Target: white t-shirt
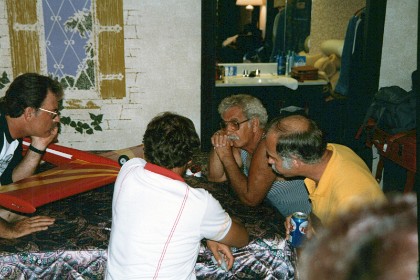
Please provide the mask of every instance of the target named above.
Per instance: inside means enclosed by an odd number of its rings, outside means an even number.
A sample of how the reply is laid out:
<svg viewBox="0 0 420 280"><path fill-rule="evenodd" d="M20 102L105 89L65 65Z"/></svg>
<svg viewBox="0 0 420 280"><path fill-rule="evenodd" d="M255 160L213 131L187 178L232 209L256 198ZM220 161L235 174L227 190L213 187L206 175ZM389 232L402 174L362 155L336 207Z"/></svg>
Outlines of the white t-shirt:
<svg viewBox="0 0 420 280"><path fill-rule="evenodd" d="M14 140L13 142L9 143L7 140L6 135L1 136L4 137L3 144L0 151L0 175L3 173L12 159L15 151L17 147L19 144L18 140Z"/></svg>
<svg viewBox="0 0 420 280"><path fill-rule="evenodd" d="M108 252L107 279L172 279L176 280L185 279L196 279L194 269L199 250L201 240L205 238L217 241L223 239L231 227L232 221L216 199L204 189L195 189L188 186L179 175L169 170L146 162L142 159L134 158L125 163L121 169L115 184L112 209L112 227Z"/></svg>

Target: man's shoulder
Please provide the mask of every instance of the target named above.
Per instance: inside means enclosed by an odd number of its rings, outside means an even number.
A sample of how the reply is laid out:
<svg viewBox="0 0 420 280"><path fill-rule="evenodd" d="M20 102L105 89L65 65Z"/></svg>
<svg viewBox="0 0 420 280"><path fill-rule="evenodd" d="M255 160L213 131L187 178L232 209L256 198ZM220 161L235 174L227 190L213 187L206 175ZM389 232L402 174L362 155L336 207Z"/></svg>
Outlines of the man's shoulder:
<svg viewBox="0 0 420 280"><path fill-rule="evenodd" d="M189 185L188 186L189 188L192 193L197 196L203 199L214 199L213 195L210 192L203 188L199 188L193 187Z"/></svg>
<svg viewBox="0 0 420 280"><path fill-rule="evenodd" d="M328 143L327 145L327 149L334 151L353 151L350 148L344 145L335 143Z"/></svg>
<svg viewBox="0 0 420 280"><path fill-rule="evenodd" d="M146 163L146 161L144 159L140 158L131 158L133 159L129 159L126 163L125 162L121 169L126 169L135 166L144 167Z"/></svg>
<svg viewBox="0 0 420 280"><path fill-rule="evenodd" d="M189 186L190 190L190 194L189 196L190 198L195 197L192 199L200 203L200 207L210 208L208 209L214 209L218 208L223 209L218 199L215 198L212 194L212 193L202 188L196 188Z"/></svg>
<svg viewBox="0 0 420 280"><path fill-rule="evenodd" d="M133 158L131 159L130 159L122 165L122 166L119 172L119 176L122 176L122 174L126 174L124 176L132 171L132 170L137 168L144 169L144 167L146 163L144 160L145 159L137 158Z"/></svg>
<svg viewBox="0 0 420 280"><path fill-rule="evenodd" d="M0 132L2 132L6 131L7 127L8 127L6 121L6 119L4 114L0 109Z"/></svg>
<svg viewBox="0 0 420 280"><path fill-rule="evenodd" d="M339 144L328 144L327 149L331 151L332 151L332 157L334 162L349 163L353 163L351 164L357 163L357 165L364 165L363 161L360 157L360 156L355 153L352 149L346 146Z"/></svg>

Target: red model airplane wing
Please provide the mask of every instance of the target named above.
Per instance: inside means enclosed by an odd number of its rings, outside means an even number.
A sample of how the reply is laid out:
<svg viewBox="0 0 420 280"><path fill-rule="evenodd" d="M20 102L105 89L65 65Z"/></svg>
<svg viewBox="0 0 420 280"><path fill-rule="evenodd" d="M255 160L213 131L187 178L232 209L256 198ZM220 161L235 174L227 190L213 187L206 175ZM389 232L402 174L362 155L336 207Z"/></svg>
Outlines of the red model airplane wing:
<svg viewBox="0 0 420 280"><path fill-rule="evenodd" d="M36 211L36 207L109 184L115 182L117 176L121 165L115 160L95 154L53 144L50 144L43 158L44 161L51 163L56 166L46 171L34 175L9 185L0 187L0 206L16 211L26 213L32 213ZM26 152L30 143L27 141L23 141L24 153Z"/></svg>

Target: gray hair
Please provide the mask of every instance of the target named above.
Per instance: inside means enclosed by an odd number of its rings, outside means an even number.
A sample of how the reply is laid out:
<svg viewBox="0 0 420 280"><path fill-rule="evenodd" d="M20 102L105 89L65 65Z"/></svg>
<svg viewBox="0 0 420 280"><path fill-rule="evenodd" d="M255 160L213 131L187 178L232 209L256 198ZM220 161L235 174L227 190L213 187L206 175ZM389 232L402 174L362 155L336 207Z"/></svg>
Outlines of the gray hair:
<svg viewBox="0 0 420 280"><path fill-rule="evenodd" d="M322 157L326 150L327 142L322 131L320 130L315 122L305 116L297 115L293 115L285 117L278 117L272 120L268 126L268 133L274 133L277 139L276 148L277 153L282 157L290 158L290 157L295 156L307 164L315 164L321 161Z"/></svg>
<svg viewBox="0 0 420 280"><path fill-rule="evenodd" d="M259 99L253 96L245 94L237 94L239 95L234 95L224 98L221 102L218 107L218 111L221 116L224 113L229 109L233 107L237 107L241 108L244 114L247 119L258 118L261 128L265 128L268 118L267 111Z"/></svg>

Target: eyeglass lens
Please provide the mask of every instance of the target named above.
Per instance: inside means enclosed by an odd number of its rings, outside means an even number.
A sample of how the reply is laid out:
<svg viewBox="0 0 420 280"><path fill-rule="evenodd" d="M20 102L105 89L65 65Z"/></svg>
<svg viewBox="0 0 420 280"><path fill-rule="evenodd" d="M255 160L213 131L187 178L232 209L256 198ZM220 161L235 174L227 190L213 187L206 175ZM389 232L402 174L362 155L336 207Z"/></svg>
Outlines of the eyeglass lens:
<svg viewBox="0 0 420 280"><path fill-rule="evenodd" d="M234 131L239 130L239 123L236 121L221 121L220 124L221 128L224 129L225 129L229 127L233 128Z"/></svg>

